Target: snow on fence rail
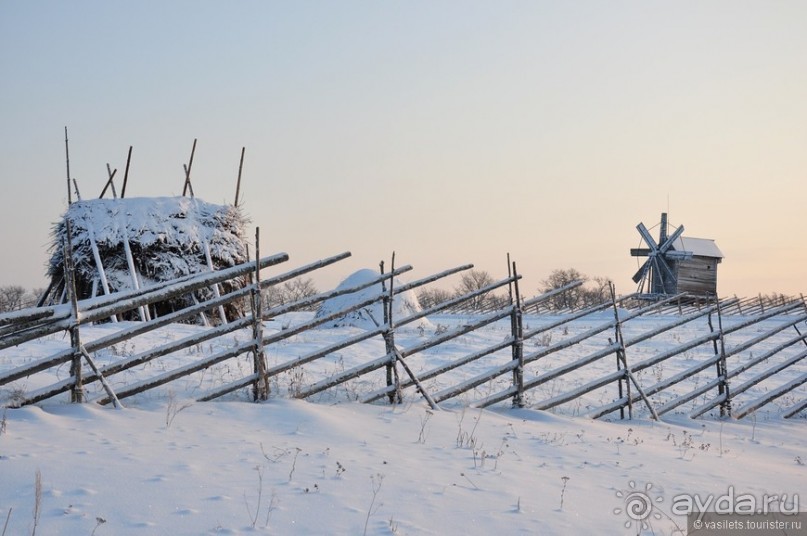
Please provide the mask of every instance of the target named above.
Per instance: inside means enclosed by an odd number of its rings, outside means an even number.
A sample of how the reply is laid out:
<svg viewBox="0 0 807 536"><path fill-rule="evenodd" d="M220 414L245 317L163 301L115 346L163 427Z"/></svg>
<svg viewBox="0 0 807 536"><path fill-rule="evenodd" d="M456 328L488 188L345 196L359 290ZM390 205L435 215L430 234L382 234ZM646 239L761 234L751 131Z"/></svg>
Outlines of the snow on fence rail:
<svg viewBox="0 0 807 536"><path fill-rule="evenodd" d="M362 378L375 378L355 398L369 404L384 399L397 404L410 389L436 410L442 403L462 397L461 403L480 408L509 401L515 406L549 409L586 399L585 414L597 418L617 412L632 417L638 406L656 418L690 403L697 404L689 413L694 418L718 409L721 414L741 418L786 395L795 400L781 412L783 418L799 415L807 406L796 390L807 381L804 367L807 339L798 326L807 323L805 298L768 301L759 298L696 302L679 295L649 303L628 295L574 311L555 311L548 307L554 297L581 285L581 280L530 299L522 299L514 263L508 276L485 287L400 318L393 318L395 297L473 267L468 264L401 285L395 279L412 267L394 268L364 283L317 294L285 305L263 309L260 291L341 261L351 254L346 252L261 280L260 269L285 263L289 257L282 253L219 271L192 276L130 292L109 295L67 305L34 308L0 315L0 351L61 332L70 333L70 347L0 372L0 387L70 363L68 377L22 392L18 388L9 405L34 404L69 391L73 402L85 401L85 386L102 381L105 392L94 400L103 404L113 403L212 368L240 356L251 356L251 370L194 395L198 401L212 400L251 387L254 400L268 399L270 381L372 340L384 342L381 354L305 382L298 379L292 397L309 398ZM250 277L250 283L240 289L150 320L107 326L126 326L83 344L80 333L83 326L236 277ZM242 318L199 330L178 339L151 346L100 367L96 363L97 353L149 332L237 301L249 304ZM381 302L385 318L373 328L350 334L339 341L331 338L308 350L267 363L266 353L354 311L365 310ZM143 369L161 358L250 330L246 340L222 344L220 349L149 375L109 383L109 379L136 368ZM315 317L302 317L278 330L264 332L264 323L314 306L332 298L381 286L381 291L333 312ZM433 334L403 337L402 332L423 319L454 319L454 327L440 324ZM507 287L507 298L490 301L477 298ZM485 342L463 347L461 339L486 334ZM485 302L485 312L470 310L468 304ZM662 374L662 366L672 363L675 374ZM449 346L450 357L433 362ZM678 331L698 324L700 331ZM488 336L501 328L505 336ZM764 382L765 391L751 389ZM704 357L693 360L693 351ZM603 392L599 401L590 397ZM792 328L794 336L783 335Z"/></svg>

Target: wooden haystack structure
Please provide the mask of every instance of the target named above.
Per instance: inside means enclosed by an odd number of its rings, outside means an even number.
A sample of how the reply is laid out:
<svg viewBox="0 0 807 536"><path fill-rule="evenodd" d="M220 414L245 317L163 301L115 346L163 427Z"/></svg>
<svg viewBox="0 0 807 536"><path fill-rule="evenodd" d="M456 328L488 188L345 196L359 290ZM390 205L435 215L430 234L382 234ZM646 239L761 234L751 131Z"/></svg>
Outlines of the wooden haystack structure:
<svg viewBox="0 0 807 536"><path fill-rule="evenodd" d="M37 305L50 305L70 301L68 270L72 266L76 300L81 300L121 291L136 290L187 276L228 268L249 261L244 234L247 221L238 206L245 147L241 151L234 205L214 205L195 197L191 181L191 172L197 140L194 139L188 163L183 165L184 181L182 197L125 198L132 152L129 147L119 198L114 181L117 170L107 165L108 177L98 199L82 200L75 179L71 177L67 127L65 127L65 141L68 205L67 211L53 229L50 260L46 269L51 283ZM124 319L148 320L245 287L247 283L243 278L235 278L191 293L139 308L138 312L124 315ZM222 323L243 316L236 301L217 308L216 318ZM208 325L208 316L203 313L198 318L203 323ZM73 263L65 263L67 250ZM113 199L104 199L108 191Z"/></svg>
<svg viewBox="0 0 807 536"><path fill-rule="evenodd" d="M632 278L639 285L639 293L646 299L658 299L684 292L696 299L713 297L717 296L717 265L723 260L723 254L712 239L691 238L682 236L684 229L683 225L677 228L672 234L668 234L668 221L666 213L662 213L658 241L657 243L643 223L638 223L637 228L646 247L631 249L631 256L648 258Z"/></svg>
<svg viewBox="0 0 807 536"><path fill-rule="evenodd" d="M191 197L100 199L78 201L70 204L61 221L54 226L50 260L47 271L51 281L46 303L60 303L66 299L65 279L65 247L67 240L67 221L70 226L70 243L75 271L76 294L78 299L85 299L104 294L148 287L156 283L173 280L181 277L230 267L248 261L247 248L244 240L245 218L237 207L230 205L216 205ZM140 317L159 316L243 287L246 282L237 279L223 283L227 288L207 288L153 306L150 311L141 310ZM241 315L236 306L230 305L227 310L218 312L220 319L230 320Z"/></svg>

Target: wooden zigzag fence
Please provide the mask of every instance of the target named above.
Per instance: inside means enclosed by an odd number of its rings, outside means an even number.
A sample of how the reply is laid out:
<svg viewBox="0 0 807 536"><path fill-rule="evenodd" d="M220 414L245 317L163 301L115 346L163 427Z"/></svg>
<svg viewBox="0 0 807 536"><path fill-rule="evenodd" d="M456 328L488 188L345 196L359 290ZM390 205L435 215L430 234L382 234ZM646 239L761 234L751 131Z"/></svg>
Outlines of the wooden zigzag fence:
<svg viewBox="0 0 807 536"><path fill-rule="evenodd" d="M280 306L265 308L261 296L263 290L331 265L350 256L348 251L262 280L260 270L287 262L284 252L262 258L257 250L255 261L144 288L56 306L32 308L0 315L0 351L63 331L70 334L69 348L0 373L0 388L69 363L69 376L55 383L20 393L8 405L34 404L68 392L73 403L86 401L86 385L100 381L105 394L96 399L98 403L121 405L120 401L241 356L251 356L251 372L201 394L197 400L207 401L250 388L253 400L268 400L272 379L374 338L384 342L384 354L334 373L312 383L298 386L292 396L306 398L371 374L381 387L356 395L363 402L400 402L409 388L436 410L447 401L463 396L463 403L478 408L509 402L514 406L547 410L572 402L604 388L609 389L608 400L586 407L586 414L594 418L615 414L632 418L638 407L656 419L689 403L701 403L688 412L693 418L718 410L720 415L741 418L790 393L807 381L807 372L798 368L807 356L807 335L798 327L807 321L807 305L802 297L773 304L735 298L705 303L690 303L677 296L651 303L637 301L636 295L617 297L611 287L611 300L581 309L558 312L547 308L552 299L583 284L582 280L526 300L521 296L515 262L510 264L507 278L402 318L393 318L394 297L472 268L468 264L404 284L396 284L396 277L411 270L411 266L394 267L361 285L324 292ZM275 345L379 302L383 304L384 318L380 325L270 366L265 354ZM245 304L243 318L202 328L190 335L98 367L97 352L179 321L187 321L235 302ZM132 323L97 339L82 342L82 327L232 279L248 277L250 282L243 288L156 318ZM240 330L251 332L249 338L170 370L113 388L109 378L179 351L230 335ZM450 342L493 326L504 324L506 335L487 346L430 367L428 358L417 371L411 362ZM296 311L308 311L325 300L381 285L382 292L327 315L308 317L281 330L265 331L265 322ZM665 347L648 357L634 361L633 352L656 337L697 321L705 321L709 332ZM460 317L457 325L422 336L413 344L401 345L401 328L442 315ZM705 346L711 355L701 360L686 360L683 370L648 385L639 376ZM466 306L484 295L507 288L507 298L488 311L469 311ZM785 369L793 377L748 401L738 396L764 381L775 381ZM451 373L494 356L501 362L485 367L485 371L457 382ZM583 382L541 399L540 388L563 378L584 378ZM780 413L787 419L807 409L807 398L796 399ZM585 320L587 328L553 343L551 335ZM626 331L638 319L660 315L651 328ZM712 368L712 378L692 388L683 383ZM487 395L477 395L482 385L490 386ZM597 374L580 374L596 364ZM438 378L443 387L431 388ZM587 354L581 348L595 348Z"/></svg>

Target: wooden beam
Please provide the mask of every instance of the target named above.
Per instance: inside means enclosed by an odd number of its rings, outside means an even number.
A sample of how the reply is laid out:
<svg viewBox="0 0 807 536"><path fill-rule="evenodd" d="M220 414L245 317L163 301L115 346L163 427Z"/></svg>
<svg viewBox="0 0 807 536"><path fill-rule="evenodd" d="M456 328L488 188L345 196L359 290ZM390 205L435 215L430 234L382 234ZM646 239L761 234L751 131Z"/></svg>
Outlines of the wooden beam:
<svg viewBox="0 0 807 536"><path fill-rule="evenodd" d="M65 137L65 143L66 165L67 185L68 201L68 205L72 204L71 182L70 171L69 155L68 134L67 126L64 127Z"/></svg>
<svg viewBox="0 0 807 536"><path fill-rule="evenodd" d="M100 195L99 194L99 199L103 198L108 188L111 186L113 195L113 198L117 198L116 192L113 180L116 173L118 169L112 170L108 162L106 165L108 173L108 179Z"/></svg>
<svg viewBox="0 0 807 536"><path fill-rule="evenodd" d="M193 189L191 184L190 177L197 141L196 137L193 142L191 154L189 159L189 163L186 165L183 164L183 168L185 173L185 179L183 189L183 197L186 196L189 190L192 197L194 197Z"/></svg>
<svg viewBox="0 0 807 536"><path fill-rule="evenodd" d="M744 406L735 413L735 418L740 419L753 412L772 401L784 395L805 383L807 383L807 374L802 374L802 375L793 380L770 391L764 396L751 403Z"/></svg>
<svg viewBox="0 0 807 536"><path fill-rule="evenodd" d="M126 164L123 181L121 193L121 199L125 198L125 194L127 185L130 166L131 157L132 153L132 146L129 146Z"/></svg>
<svg viewBox="0 0 807 536"><path fill-rule="evenodd" d="M241 185L242 171L245 151L245 147L242 147L239 165L236 190L234 204L235 207L238 207L239 203L240 189Z"/></svg>

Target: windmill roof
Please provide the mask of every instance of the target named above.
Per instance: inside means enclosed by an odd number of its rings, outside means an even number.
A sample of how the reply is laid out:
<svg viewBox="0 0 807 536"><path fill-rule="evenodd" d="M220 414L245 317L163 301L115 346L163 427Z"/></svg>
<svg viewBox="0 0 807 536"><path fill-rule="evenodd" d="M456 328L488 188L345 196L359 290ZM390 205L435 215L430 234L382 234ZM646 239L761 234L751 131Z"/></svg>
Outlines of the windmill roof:
<svg viewBox="0 0 807 536"><path fill-rule="evenodd" d="M710 257L722 259L724 256L713 239L709 239L686 237L682 236L674 242L672 246L675 251L689 251L695 256Z"/></svg>

